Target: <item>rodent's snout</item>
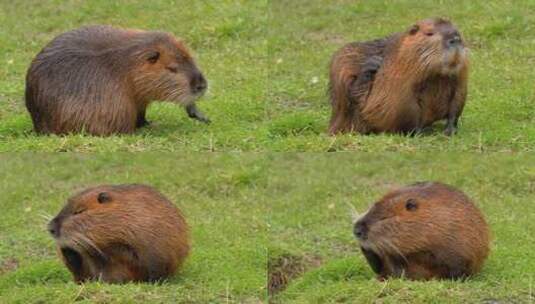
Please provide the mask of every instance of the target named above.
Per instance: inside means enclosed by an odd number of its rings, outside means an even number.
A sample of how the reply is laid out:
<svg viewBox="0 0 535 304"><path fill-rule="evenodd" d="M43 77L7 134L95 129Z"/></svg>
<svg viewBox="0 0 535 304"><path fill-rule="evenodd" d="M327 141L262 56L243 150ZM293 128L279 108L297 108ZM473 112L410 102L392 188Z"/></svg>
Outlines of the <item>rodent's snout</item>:
<svg viewBox="0 0 535 304"><path fill-rule="evenodd" d="M194 94L199 94L204 92L207 88L207 82L201 72L195 72L191 78L190 82L190 86L193 93Z"/></svg>
<svg viewBox="0 0 535 304"><path fill-rule="evenodd" d="M455 47L459 45L461 41L461 38L459 36L455 36L452 38L447 40L447 43L449 47Z"/></svg>
<svg viewBox="0 0 535 304"><path fill-rule="evenodd" d="M48 223L48 228L47 226L48 232L53 236L51 237L58 238L60 235L61 223L60 219L59 219L56 217Z"/></svg>
<svg viewBox="0 0 535 304"><path fill-rule="evenodd" d="M367 239L368 231L369 229L367 223L364 221L360 220L356 222L353 228L353 233L357 239L361 240L365 240Z"/></svg>
<svg viewBox="0 0 535 304"><path fill-rule="evenodd" d="M456 31L451 31L443 35L445 47L450 48L458 47L458 46L462 45L462 40L459 33Z"/></svg>

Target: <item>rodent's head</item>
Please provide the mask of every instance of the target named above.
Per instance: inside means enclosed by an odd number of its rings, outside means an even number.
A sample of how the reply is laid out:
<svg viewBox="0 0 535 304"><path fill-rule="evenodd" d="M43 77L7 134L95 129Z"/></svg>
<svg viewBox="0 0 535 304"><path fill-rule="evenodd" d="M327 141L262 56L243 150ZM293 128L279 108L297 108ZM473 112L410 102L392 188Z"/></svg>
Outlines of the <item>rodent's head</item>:
<svg viewBox="0 0 535 304"><path fill-rule="evenodd" d="M146 32L139 34L142 38L141 49L137 50L135 54L135 59L137 63L132 71L132 78L134 82L134 88L136 95L145 100L157 100L177 102L186 105L191 104L205 93L207 88L207 82L183 42L176 40L172 35L165 33Z"/></svg>
<svg viewBox="0 0 535 304"><path fill-rule="evenodd" d="M462 195L442 184L429 182L410 185L388 193L377 202L359 219L354 223L353 232L363 249L372 251L380 256L411 252L423 249L433 243L441 242L441 233L445 234L449 233L448 227L451 218L455 218L455 214L464 210L464 205L458 202L465 199Z"/></svg>
<svg viewBox="0 0 535 304"><path fill-rule="evenodd" d="M406 191L394 191L385 196L371 207L354 225L354 234L364 247L369 243L374 243L379 242L384 238L391 238L395 235L396 238L405 237L397 234L402 233L410 232L405 229L399 230L393 226L404 225L405 222L409 224L415 222L420 224L423 217L428 214L429 204L418 196ZM405 236L410 238L410 235Z"/></svg>
<svg viewBox="0 0 535 304"><path fill-rule="evenodd" d="M94 222L98 221L98 217L107 214L115 213L121 209L116 207L121 203L120 198L116 196L116 193L112 193L110 187L106 186L94 187L81 192L69 198L66 204L56 217L49 222L48 227L49 233L60 243L76 243L75 237L80 234ZM115 212L110 212L113 208Z"/></svg>
<svg viewBox="0 0 535 304"><path fill-rule="evenodd" d="M151 218L145 213L147 206L140 206L148 203L149 199L144 192L145 186L139 185L119 185L115 186L99 186L85 190L69 198L66 204L56 217L49 222L48 231L55 240L65 259L69 256L80 264L82 260L89 258L95 261L105 261L107 257L102 250L112 244L123 243L127 244L135 242L135 238L140 238L144 228L139 226L139 222L150 221L144 217Z"/></svg>
<svg viewBox="0 0 535 304"><path fill-rule="evenodd" d="M401 46L400 51L406 55L408 60L419 62L424 69L444 75L455 75L468 63L467 51L462 37L459 31L450 21L440 18L424 19L418 22L409 28L406 32Z"/></svg>

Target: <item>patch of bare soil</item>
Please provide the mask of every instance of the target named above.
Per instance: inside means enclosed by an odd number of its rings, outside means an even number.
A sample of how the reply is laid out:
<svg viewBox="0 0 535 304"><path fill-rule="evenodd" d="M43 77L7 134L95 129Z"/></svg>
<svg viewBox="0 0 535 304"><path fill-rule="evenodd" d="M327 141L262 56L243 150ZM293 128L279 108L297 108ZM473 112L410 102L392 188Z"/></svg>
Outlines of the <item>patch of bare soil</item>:
<svg viewBox="0 0 535 304"><path fill-rule="evenodd" d="M268 293L270 297L283 290L284 290L291 280L299 276L312 268L318 267L321 263L321 259L318 257L289 255L291 254L285 254L277 257L270 258L268 262L268 273L269 279L268 284Z"/></svg>
<svg viewBox="0 0 535 304"><path fill-rule="evenodd" d="M18 268L19 264L18 260L14 258L7 258L0 263L0 275L2 275L2 274L16 270Z"/></svg>

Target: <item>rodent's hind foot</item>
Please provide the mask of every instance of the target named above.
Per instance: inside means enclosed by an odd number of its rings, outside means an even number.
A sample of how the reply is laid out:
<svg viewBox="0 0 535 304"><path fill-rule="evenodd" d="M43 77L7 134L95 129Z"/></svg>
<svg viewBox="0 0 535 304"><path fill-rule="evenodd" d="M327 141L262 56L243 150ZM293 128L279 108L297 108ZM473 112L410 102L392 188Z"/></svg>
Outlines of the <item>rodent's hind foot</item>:
<svg viewBox="0 0 535 304"><path fill-rule="evenodd" d="M147 126L151 124L151 122L146 120L142 120L140 121L138 120L136 124L136 128L141 128Z"/></svg>

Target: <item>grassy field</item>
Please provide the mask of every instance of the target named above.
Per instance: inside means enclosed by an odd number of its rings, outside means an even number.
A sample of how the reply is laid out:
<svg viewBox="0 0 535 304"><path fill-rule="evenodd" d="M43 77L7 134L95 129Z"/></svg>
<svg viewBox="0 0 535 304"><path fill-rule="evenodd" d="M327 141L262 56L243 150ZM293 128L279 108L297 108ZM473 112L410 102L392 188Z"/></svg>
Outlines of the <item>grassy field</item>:
<svg viewBox="0 0 535 304"><path fill-rule="evenodd" d="M269 285L279 289L272 297L272 303L531 303L535 302L535 214L532 209L535 198L535 169L526 165L535 162L534 156L516 156L494 155L487 156L467 155L457 156L445 154L433 155L426 154L408 155L384 154L378 157L368 154L349 155L345 154L305 154L284 156L271 165L269 191L273 197L268 250L270 276L275 283L286 282L285 286ZM354 205L359 212L363 212L386 192L393 188L423 180L441 181L456 186L468 194L482 210L489 224L493 238L490 255L481 273L464 282L447 280L441 281L419 282L397 279L379 282L363 257L352 234L349 203Z"/></svg>
<svg viewBox="0 0 535 304"><path fill-rule="evenodd" d="M265 189L266 177L262 172L267 160L229 155L205 157L201 162L197 157L182 155L146 154L139 155L123 154L104 156L46 154L36 155L0 155L0 242L0 303L209 303L260 303L266 294L267 228L265 217L267 204L261 198L268 197ZM58 213L68 197L78 190L103 183L143 183L155 186L184 212L192 231L192 251L181 273L163 284L137 284L115 285L96 283L78 285L72 282L71 276L55 254L54 242L45 229L47 220L43 217L49 217Z"/></svg>
<svg viewBox="0 0 535 304"><path fill-rule="evenodd" d="M308 1L175 1L163 0L149 1L45 1L0 1L0 45L0 151L180 151L185 150L208 151L407 151L429 150L466 151L533 151L535 140L535 78L533 50L535 46L535 2L527 0L489 1L341 1L312 0ZM154 124L132 135L103 138L78 135L62 137L34 135L23 99L25 72L33 56L55 35L81 25L103 23L126 27L166 30L184 38L195 52L200 66L209 80L209 92L199 105L214 122L207 126L188 119L182 109L170 103L158 103L149 108L148 117ZM467 106L461 120L460 133L449 139L438 131L428 136L408 137L394 135L329 137L325 133L330 112L326 94L328 64L332 53L347 42L377 38L406 28L416 21L431 16L450 17L461 29L470 48L472 65Z"/></svg>

